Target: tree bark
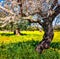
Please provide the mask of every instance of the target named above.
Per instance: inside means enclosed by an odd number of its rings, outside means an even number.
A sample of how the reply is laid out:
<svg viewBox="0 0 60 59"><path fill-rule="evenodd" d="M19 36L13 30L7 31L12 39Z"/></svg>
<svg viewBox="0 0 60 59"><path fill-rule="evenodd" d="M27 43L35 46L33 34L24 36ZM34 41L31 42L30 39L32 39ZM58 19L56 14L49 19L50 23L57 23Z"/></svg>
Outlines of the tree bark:
<svg viewBox="0 0 60 59"><path fill-rule="evenodd" d="M21 33L20 34L20 29L18 27L15 31L14 29L14 35L20 35Z"/></svg>
<svg viewBox="0 0 60 59"><path fill-rule="evenodd" d="M54 11L56 12L47 18L43 20L45 21L44 22L42 26L44 30L44 35L42 41L37 45L36 50L37 52L42 53L42 52L44 49L48 49L50 46L50 44L53 38L54 34L53 30L52 23L54 19L60 12L60 5L58 5L58 6Z"/></svg>
<svg viewBox="0 0 60 59"><path fill-rule="evenodd" d="M53 38L54 34L52 25L52 21L51 23L48 19L49 18L45 19L44 20L43 26L42 26L44 31L44 35L42 41L37 45L36 50L37 52L42 53L43 49L48 49L50 46L50 44Z"/></svg>

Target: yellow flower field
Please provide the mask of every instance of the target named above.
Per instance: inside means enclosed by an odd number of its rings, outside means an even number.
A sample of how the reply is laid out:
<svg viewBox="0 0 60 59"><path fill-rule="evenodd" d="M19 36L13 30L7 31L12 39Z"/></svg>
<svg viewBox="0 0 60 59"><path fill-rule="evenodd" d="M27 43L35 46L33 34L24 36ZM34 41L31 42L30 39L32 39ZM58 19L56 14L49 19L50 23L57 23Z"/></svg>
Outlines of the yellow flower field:
<svg viewBox="0 0 60 59"><path fill-rule="evenodd" d="M13 33L11 32L0 32L0 43L4 43L8 44L11 43L24 42L32 40L37 41L41 41L43 37L44 32L42 31L43 32L35 31L21 31L22 35L18 36L17 35L13 35ZM60 32L54 32L54 37L52 42L60 42Z"/></svg>
<svg viewBox="0 0 60 59"><path fill-rule="evenodd" d="M42 40L44 32L42 31L43 32L35 31L21 31L22 35L18 36L13 34L13 32L5 32L1 31L0 34L0 59L60 59L60 31L57 32L56 30L54 33L55 34L50 46L50 48L43 51L42 54L37 53L35 50L36 45Z"/></svg>

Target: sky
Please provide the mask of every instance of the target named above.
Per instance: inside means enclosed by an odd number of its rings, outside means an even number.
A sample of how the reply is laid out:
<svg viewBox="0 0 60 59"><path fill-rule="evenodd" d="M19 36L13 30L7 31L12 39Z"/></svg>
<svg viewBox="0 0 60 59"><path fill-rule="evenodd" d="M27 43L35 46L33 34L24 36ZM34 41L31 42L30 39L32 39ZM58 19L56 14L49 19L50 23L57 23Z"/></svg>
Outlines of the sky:
<svg viewBox="0 0 60 59"><path fill-rule="evenodd" d="M3 1L5 0L0 0L0 2Z"/></svg>

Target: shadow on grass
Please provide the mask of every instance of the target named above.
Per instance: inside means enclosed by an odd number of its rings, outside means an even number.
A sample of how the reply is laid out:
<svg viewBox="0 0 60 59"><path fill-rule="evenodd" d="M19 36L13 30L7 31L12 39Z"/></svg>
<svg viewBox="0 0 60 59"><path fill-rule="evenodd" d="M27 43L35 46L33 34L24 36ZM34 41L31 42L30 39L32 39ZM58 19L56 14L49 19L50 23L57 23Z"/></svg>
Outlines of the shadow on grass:
<svg viewBox="0 0 60 59"><path fill-rule="evenodd" d="M11 33L0 33L1 36L10 36L15 35L13 33L9 34Z"/></svg>
<svg viewBox="0 0 60 59"><path fill-rule="evenodd" d="M1 36L12 36L16 34L13 33L9 34L11 33L0 33ZM22 34L19 35L28 35L26 34L20 33Z"/></svg>
<svg viewBox="0 0 60 59"><path fill-rule="evenodd" d="M1 58L0 59L3 59L6 58L7 59L6 56L8 57L8 59L59 59L59 57L60 56L57 51L50 49L49 50L46 50L46 52L43 53L43 54L39 54L35 50L36 45L39 43L38 41L34 41L33 39L32 41L27 41L27 42L10 43L10 44L6 45L5 44L2 44L0 45L0 56ZM54 49L57 48L57 49L60 49L60 46L59 45L60 45L60 43L58 42L57 43L55 42L55 43L51 43L51 47L54 48ZM7 52L9 52L7 53ZM2 56L2 55L4 55ZM17 56L18 55L18 57ZM3 57L3 56L5 56ZM46 57L47 56L47 57ZM50 58L49 58L50 57Z"/></svg>
<svg viewBox="0 0 60 59"><path fill-rule="evenodd" d="M13 43L7 44L12 46L13 44L14 46L18 45L20 47L26 47L24 46L28 47L32 48L31 47L35 48L39 43L39 41L30 40L32 41L23 42ZM50 44L50 47L54 48L52 49L56 49L60 50L60 42L54 42ZM4 42L3 44L5 45Z"/></svg>
<svg viewBox="0 0 60 59"><path fill-rule="evenodd" d="M52 44L50 45L52 48L60 50L60 42L52 42L54 43L50 43Z"/></svg>

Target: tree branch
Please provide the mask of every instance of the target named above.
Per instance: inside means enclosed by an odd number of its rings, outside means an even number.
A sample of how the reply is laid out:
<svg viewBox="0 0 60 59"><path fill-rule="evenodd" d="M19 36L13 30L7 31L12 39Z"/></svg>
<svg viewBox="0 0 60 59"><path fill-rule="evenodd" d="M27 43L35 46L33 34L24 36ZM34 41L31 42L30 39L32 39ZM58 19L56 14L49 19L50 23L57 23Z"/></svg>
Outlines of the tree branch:
<svg viewBox="0 0 60 59"><path fill-rule="evenodd" d="M12 11L5 8L1 6L0 5L0 9L1 9L13 15L16 14L12 12Z"/></svg>
<svg viewBox="0 0 60 59"><path fill-rule="evenodd" d="M22 17L22 19L27 20L31 23L39 23L42 27L43 23L39 20L38 19L36 20L32 19L32 16L27 16L29 17Z"/></svg>
<svg viewBox="0 0 60 59"><path fill-rule="evenodd" d="M52 17L52 21L53 21L55 17L59 14L60 14L60 6L59 6L53 11L55 11L53 15L50 17Z"/></svg>

